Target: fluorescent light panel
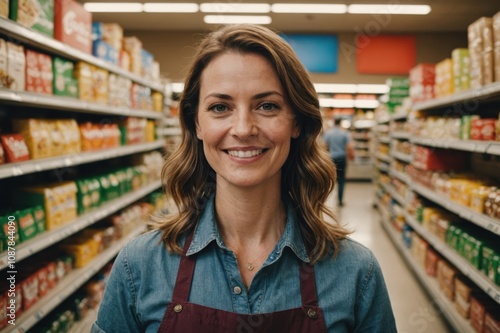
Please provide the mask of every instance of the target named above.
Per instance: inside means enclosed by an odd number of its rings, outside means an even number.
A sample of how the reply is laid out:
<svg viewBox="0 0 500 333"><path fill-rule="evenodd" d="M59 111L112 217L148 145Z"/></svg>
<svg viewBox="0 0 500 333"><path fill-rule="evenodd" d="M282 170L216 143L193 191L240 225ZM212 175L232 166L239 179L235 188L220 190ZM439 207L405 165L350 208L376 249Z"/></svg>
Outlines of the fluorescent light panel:
<svg viewBox="0 0 500 333"><path fill-rule="evenodd" d="M323 107L345 108L353 108L354 106L354 100L347 99L343 99L325 98L320 98L319 101L320 106Z"/></svg>
<svg viewBox="0 0 500 333"><path fill-rule="evenodd" d="M370 109L378 107L380 105L379 101L375 100L355 100L354 103L354 107L357 108L365 108Z"/></svg>
<svg viewBox="0 0 500 333"><path fill-rule="evenodd" d="M238 24L242 23L255 24L269 24L273 21L270 16L248 16L240 15L242 16L230 15L206 15L204 18L204 22L208 24Z"/></svg>
<svg viewBox="0 0 500 333"><path fill-rule="evenodd" d="M269 13L272 7L268 4L262 3L202 3L200 6L200 11L208 13Z"/></svg>
<svg viewBox="0 0 500 333"><path fill-rule="evenodd" d="M84 4L84 8L89 12L143 12L143 3L109 3L105 2L99 3L89 2Z"/></svg>
<svg viewBox="0 0 500 333"><path fill-rule="evenodd" d="M193 13L198 12L199 8L198 4L194 3L145 3L143 8L144 12L161 13Z"/></svg>
<svg viewBox="0 0 500 333"><path fill-rule="evenodd" d="M329 14L342 14L347 12L347 6L342 4L307 4L281 3L271 4L271 10L276 13L306 13Z"/></svg>
<svg viewBox="0 0 500 333"><path fill-rule="evenodd" d="M384 94L389 92L389 86L385 84L358 84L357 87L357 93L376 94Z"/></svg>
<svg viewBox="0 0 500 333"><path fill-rule="evenodd" d="M349 5L347 11L351 14L386 14L421 15L426 15L430 13L431 7L427 5L412 5L390 4L353 4Z"/></svg>

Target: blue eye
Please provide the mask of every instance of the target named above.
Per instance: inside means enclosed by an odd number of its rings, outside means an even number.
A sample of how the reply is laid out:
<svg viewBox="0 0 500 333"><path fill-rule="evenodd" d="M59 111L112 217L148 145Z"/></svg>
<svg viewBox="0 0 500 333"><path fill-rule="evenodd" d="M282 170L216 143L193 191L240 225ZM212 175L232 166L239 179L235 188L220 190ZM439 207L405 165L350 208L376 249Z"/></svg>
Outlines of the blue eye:
<svg viewBox="0 0 500 333"><path fill-rule="evenodd" d="M261 109L265 111L271 111L279 109L279 106L277 104L268 102L264 102L266 103L262 103L259 107L259 109Z"/></svg>
<svg viewBox="0 0 500 333"><path fill-rule="evenodd" d="M227 111L228 109L228 107L226 105L222 104L217 104L210 106L209 109L210 110L218 113Z"/></svg>

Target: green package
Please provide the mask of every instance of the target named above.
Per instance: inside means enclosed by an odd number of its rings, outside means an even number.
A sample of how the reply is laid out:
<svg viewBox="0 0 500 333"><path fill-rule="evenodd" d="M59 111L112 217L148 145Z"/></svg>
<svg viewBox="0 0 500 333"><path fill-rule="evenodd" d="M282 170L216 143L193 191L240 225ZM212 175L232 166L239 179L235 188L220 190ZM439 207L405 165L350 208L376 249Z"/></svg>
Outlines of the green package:
<svg viewBox="0 0 500 333"><path fill-rule="evenodd" d="M92 206L91 203L92 203L91 194L89 190L88 180L86 179L81 179L76 181L77 191L77 211L78 215L84 214L90 210Z"/></svg>
<svg viewBox="0 0 500 333"><path fill-rule="evenodd" d="M46 35L50 37L54 37L54 0L10 0L9 9L9 18L28 28ZM28 10L22 10L24 9L30 9Z"/></svg>
<svg viewBox="0 0 500 333"><path fill-rule="evenodd" d="M27 208L29 209L24 209L16 211L13 215L16 217L16 221L19 227L18 231L21 242L31 239L37 235L37 230L34 217L31 208Z"/></svg>
<svg viewBox="0 0 500 333"><path fill-rule="evenodd" d="M73 77L74 71L74 63L68 60L58 57L53 57L53 67L53 94L59 96L66 96L71 97L78 98L78 81Z"/></svg>
<svg viewBox="0 0 500 333"><path fill-rule="evenodd" d="M96 178L92 178L88 179L88 187L91 199L91 204L92 208L96 208L100 206L101 204L101 185L98 179Z"/></svg>
<svg viewBox="0 0 500 333"><path fill-rule="evenodd" d="M46 226L45 213L44 209L41 205L37 205L32 209L36 227L38 233L44 232L46 230Z"/></svg>

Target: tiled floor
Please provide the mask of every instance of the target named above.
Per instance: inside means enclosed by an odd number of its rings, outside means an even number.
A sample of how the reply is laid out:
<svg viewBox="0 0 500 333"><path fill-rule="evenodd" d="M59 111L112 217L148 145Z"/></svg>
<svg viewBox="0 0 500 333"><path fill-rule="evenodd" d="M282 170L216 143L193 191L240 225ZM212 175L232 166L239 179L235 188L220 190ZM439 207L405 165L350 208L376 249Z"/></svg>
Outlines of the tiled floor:
<svg viewBox="0 0 500 333"><path fill-rule="evenodd" d="M374 186L370 183L347 182L345 189L344 200L344 207L338 211L340 221L354 231L352 237L372 250L380 263L390 295L399 333L444 333L453 332L445 322L429 295L424 291L416 278L407 266L386 234L380 223L380 214L373 208L374 194ZM334 197L329 201L334 203Z"/></svg>

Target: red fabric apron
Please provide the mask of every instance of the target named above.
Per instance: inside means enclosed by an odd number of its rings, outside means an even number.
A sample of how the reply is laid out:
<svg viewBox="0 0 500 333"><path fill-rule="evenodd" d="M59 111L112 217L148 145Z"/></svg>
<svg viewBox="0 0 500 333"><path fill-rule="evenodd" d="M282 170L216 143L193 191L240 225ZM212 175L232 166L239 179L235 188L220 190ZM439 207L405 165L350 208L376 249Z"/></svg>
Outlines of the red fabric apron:
<svg viewBox="0 0 500 333"><path fill-rule="evenodd" d="M159 329L158 333L255 333L260 332L277 333L281 332L292 333L326 333L326 326L322 312L318 304L313 266L302 264L300 268L300 280L302 307L270 313L248 315L229 312L190 303L188 301L196 258L185 256L192 239L192 234L187 237L184 247L184 252L181 258L179 269L173 293L172 302L168 305Z"/></svg>

